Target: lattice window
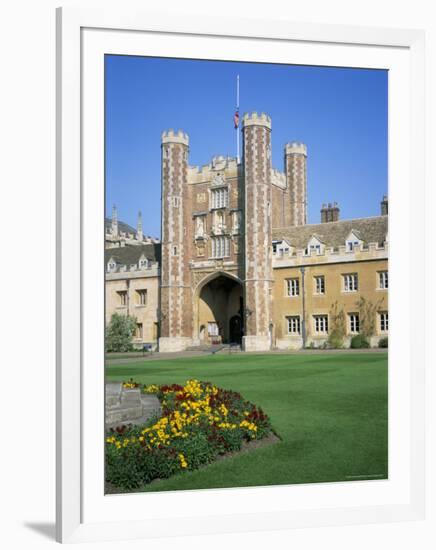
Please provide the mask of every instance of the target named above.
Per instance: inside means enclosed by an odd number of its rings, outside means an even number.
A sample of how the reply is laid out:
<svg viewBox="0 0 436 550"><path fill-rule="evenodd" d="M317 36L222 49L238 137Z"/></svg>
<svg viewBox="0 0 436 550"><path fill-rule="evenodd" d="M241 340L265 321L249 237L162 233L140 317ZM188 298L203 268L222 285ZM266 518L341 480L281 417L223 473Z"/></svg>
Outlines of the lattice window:
<svg viewBox="0 0 436 550"><path fill-rule="evenodd" d="M216 189L212 190L211 194L212 204L212 208L223 208L228 206L228 189L226 188L218 188L220 189Z"/></svg>
<svg viewBox="0 0 436 550"><path fill-rule="evenodd" d="M321 276L315 276L314 279L314 288L315 294L320 295L326 294L325 293L325 278L322 274Z"/></svg>
<svg viewBox="0 0 436 550"><path fill-rule="evenodd" d="M314 324L314 332L318 334L327 334L328 332L328 316L326 315L315 315L313 316Z"/></svg>
<svg viewBox="0 0 436 550"><path fill-rule="evenodd" d="M293 297L298 296L299 296L299 291L300 287L298 278L292 278L286 280L286 290L287 296Z"/></svg>
<svg viewBox="0 0 436 550"><path fill-rule="evenodd" d="M359 316L360 315L356 313L352 313L348 315L349 319L349 332L352 334L358 334L360 329Z"/></svg>
<svg viewBox="0 0 436 550"><path fill-rule="evenodd" d="M380 271L382 272L378 272L379 278L379 289L382 289L387 290L388 288L388 271Z"/></svg>
<svg viewBox="0 0 436 550"><path fill-rule="evenodd" d="M287 318L287 326L288 334L298 334L298 336L301 332L301 323L300 316L290 316L288 317Z"/></svg>
<svg viewBox="0 0 436 550"><path fill-rule="evenodd" d="M358 290L358 276L355 272L351 274L347 274L343 275L343 288L345 292L354 292Z"/></svg>
<svg viewBox="0 0 436 550"><path fill-rule="evenodd" d="M211 252L212 258L221 258L230 256L230 239L225 236L218 236L211 239Z"/></svg>

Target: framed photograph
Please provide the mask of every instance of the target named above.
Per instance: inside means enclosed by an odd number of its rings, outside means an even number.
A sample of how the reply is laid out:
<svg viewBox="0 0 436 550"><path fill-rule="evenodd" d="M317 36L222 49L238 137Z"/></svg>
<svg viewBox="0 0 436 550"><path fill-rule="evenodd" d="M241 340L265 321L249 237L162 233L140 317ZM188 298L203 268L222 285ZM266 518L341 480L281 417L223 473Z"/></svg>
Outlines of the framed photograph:
<svg viewBox="0 0 436 550"><path fill-rule="evenodd" d="M61 543L420 519L424 514L424 338L420 320L424 318L424 285L418 284L415 257L425 254L424 209L424 36L422 31L309 25L288 21L170 16L108 9L103 12L65 8L57 11L57 322L57 538Z"/></svg>

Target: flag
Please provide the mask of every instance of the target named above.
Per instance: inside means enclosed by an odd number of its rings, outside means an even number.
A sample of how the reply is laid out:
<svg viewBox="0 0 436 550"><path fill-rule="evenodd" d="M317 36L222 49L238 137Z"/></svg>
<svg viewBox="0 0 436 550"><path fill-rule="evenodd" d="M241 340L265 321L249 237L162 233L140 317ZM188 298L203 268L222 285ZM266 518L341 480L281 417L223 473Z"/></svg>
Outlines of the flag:
<svg viewBox="0 0 436 550"><path fill-rule="evenodd" d="M237 129L239 125L239 111L237 110L234 115L233 119L234 123L234 129Z"/></svg>

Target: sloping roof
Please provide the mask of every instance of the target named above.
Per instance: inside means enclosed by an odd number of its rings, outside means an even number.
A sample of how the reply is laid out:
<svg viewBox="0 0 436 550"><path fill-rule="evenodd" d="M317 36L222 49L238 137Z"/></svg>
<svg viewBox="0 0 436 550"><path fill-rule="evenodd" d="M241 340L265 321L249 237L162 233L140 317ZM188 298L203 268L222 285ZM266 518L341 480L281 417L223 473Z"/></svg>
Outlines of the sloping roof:
<svg viewBox="0 0 436 550"><path fill-rule="evenodd" d="M376 242L381 246L386 239L388 228L388 216L378 216L376 217L361 218L348 220L342 220L317 224L309 224L304 226L277 228L272 231L273 239L286 239L290 244L298 249L304 249L312 236L315 235L328 247L332 247L337 248L344 245L349 233L353 231L367 244L371 242Z"/></svg>
<svg viewBox="0 0 436 550"><path fill-rule="evenodd" d="M112 257L118 265L126 265L137 264L140 258L143 254L148 260L160 263L161 251L161 247L160 243L146 243L148 244L136 245L128 245L121 247L109 248L105 250L105 260L106 264Z"/></svg>
<svg viewBox="0 0 436 550"><path fill-rule="evenodd" d="M121 221L118 221L118 230L120 233L124 233L128 234L131 233L135 235L136 235L136 229L129 225ZM110 230L112 226L112 222L111 218L105 218L105 232L111 231Z"/></svg>

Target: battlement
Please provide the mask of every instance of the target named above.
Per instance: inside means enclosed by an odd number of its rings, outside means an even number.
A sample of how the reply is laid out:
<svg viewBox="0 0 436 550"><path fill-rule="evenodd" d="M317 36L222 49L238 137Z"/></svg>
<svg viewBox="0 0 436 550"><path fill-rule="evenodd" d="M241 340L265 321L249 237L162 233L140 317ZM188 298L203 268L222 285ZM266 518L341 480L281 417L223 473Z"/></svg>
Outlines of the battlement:
<svg viewBox="0 0 436 550"><path fill-rule="evenodd" d="M351 251L344 244L336 248L332 247L325 247L321 254L315 250L311 250L295 248L291 246L288 254L284 254L280 256L273 255L273 268L292 267L306 265L319 265L329 263L343 263L361 261L367 261L381 259L387 259L389 248L388 241L381 245L375 242L371 242L366 245L355 245Z"/></svg>
<svg viewBox="0 0 436 550"><path fill-rule="evenodd" d="M161 136L161 140L162 144L167 143L180 143L184 145L189 146L189 136L180 129L177 133L172 129L163 132Z"/></svg>
<svg viewBox="0 0 436 550"><path fill-rule="evenodd" d="M224 172L225 176L229 178L237 177L238 173L238 167L236 158L232 157L218 156L214 156L209 164L201 166L188 166L188 183L198 183L212 181L217 172Z"/></svg>
<svg viewBox="0 0 436 550"><path fill-rule="evenodd" d="M285 145L285 155L292 154L301 154L306 156L307 158L307 145L301 142L290 142Z"/></svg>
<svg viewBox="0 0 436 550"><path fill-rule="evenodd" d="M256 111L251 113L245 113L243 117L243 127L252 126L264 126L271 129L271 118L267 114L263 113L259 115Z"/></svg>
<svg viewBox="0 0 436 550"><path fill-rule="evenodd" d="M286 189L286 174L277 169L272 168L271 173L271 181L272 185L274 185L282 189Z"/></svg>

